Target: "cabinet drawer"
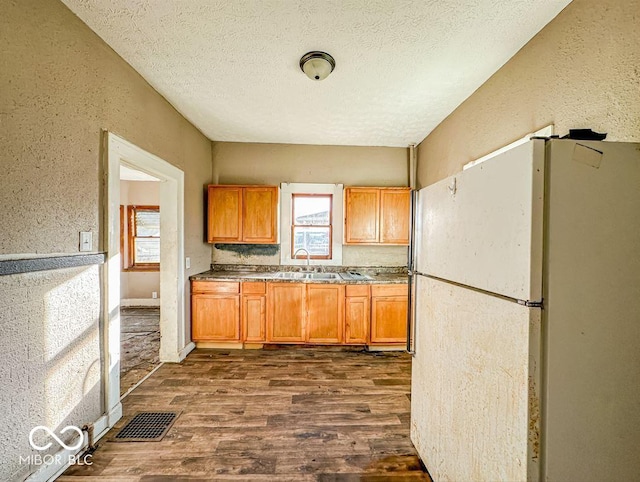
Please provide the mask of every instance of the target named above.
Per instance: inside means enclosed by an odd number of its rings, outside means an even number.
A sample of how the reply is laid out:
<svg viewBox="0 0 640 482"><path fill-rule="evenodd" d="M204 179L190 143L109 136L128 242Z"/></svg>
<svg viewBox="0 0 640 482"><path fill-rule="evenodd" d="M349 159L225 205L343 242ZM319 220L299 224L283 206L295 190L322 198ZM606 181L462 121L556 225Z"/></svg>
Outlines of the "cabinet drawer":
<svg viewBox="0 0 640 482"><path fill-rule="evenodd" d="M243 294L266 294L266 282L242 282L242 288Z"/></svg>
<svg viewBox="0 0 640 482"><path fill-rule="evenodd" d="M192 292L205 293L240 293L240 282L224 282L202 281L192 281Z"/></svg>
<svg viewBox="0 0 640 482"><path fill-rule="evenodd" d="M371 285L371 297L397 296L408 296L408 288L406 284L393 284L389 285Z"/></svg>
<svg viewBox="0 0 640 482"><path fill-rule="evenodd" d="M370 293L370 289L369 285L346 285L346 297L367 297Z"/></svg>

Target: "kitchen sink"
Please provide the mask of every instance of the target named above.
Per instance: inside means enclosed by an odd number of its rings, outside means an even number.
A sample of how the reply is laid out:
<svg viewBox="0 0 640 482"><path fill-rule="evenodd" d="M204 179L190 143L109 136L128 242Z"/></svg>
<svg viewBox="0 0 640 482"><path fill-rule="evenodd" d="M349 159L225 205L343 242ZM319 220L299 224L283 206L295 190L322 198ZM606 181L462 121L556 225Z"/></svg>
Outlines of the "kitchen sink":
<svg viewBox="0 0 640 482"><path fill-rule="evenodd" d="M338 273L309 272L278 272L273 275L274 279L316 280L340 280L341 278Z"/></svg>

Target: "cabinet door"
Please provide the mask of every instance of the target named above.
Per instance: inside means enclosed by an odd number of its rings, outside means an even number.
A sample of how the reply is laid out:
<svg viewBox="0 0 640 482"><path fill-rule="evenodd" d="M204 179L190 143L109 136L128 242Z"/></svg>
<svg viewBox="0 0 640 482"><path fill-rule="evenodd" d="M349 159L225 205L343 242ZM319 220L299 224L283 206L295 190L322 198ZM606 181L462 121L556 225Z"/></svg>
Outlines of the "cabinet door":
<svg viewBox="0 0 640 482"><path fill-rule="evenodd" d="M384 244L405 245L409 245L410 221L410 189L381 189L381 195L380 224L380 242Z"/></svg>
<svg viewBox="0 0 640 482"><path fill-rule="evenodd" d="M307 307L306 330L306 341L310 343L318 343L329 344L342 343L344 328L344 308L345 290L344 285L328 284L309 284L307 287Z"/></svg>
<svg viewBox="0 0 640 482"><path fill-rule="evenodd" d="M379 239L379 226L380 190L376 188L345 188L345 244L368 244L377 243Z"/></svg>
<svg viewBox="0 0 640 482"><path fill-rule="evenodd" d="M275 244L277 241L277 219L278 187L266 186L268 187L247 187L243 189L243 227L242 240L247 243L264 244Z"/></svg>
<svg viewBox="0 0 640 482"><path fill-rule="evenodd" d="M240 295L225 295L197 294L192 296L192 339L196 341L240 341Z"/></svg>
<svg viewBox="0 0 640 482"><path fill-rule="evenodd" d="M304 329L305 325L305 285L300 283L267 283L267 341L278 342L305 342L305 337Z"/></svg>
<svg viewBox="0 0 640 482"><path fill-rule="evenodd" d="M243 341L252 342L263 342L267 339L265 338L266 322L266 297L263 295L243 295L242 313L243 333Z"/></svg>
<svg viewBox="0 0 640 482"><path fill-rule="evenodd" d="M397 296L372 297L371 318L371 343L406 343L408 296Z"/></svg>
<svg viewBox="0 0 640 482"><path fill-rule="evenodd" d="M208 241L211 243L236 243L242 241L242 187L234 186L208 186Z"/></svg>
<svg viewBox="0 0 640 482"><path fill-rule="evenodd" d="M347 297L345 304L345 343L350 344L367 344L369 340L370 310L370 298L367 296L360 296L356 297Z"/></svg>

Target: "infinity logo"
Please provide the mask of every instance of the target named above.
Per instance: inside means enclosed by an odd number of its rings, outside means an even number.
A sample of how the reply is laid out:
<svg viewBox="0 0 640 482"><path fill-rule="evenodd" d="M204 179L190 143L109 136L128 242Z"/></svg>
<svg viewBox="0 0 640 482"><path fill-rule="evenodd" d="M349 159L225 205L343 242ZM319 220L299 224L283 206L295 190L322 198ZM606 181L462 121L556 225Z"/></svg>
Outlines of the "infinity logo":
<svg viewBox="0 0 640 482"><path fill-rule="evenodd" d="M32 448L42 451L47 449L52 446L52 442L47 443L46 445L40 446L35 443L33 439L34 433L39 430L43 430L59 444L64 449L72 451L80 448L84 441L82 431L78 427L70 425L62 429L60 433L61 435L69 431L77 433L80 437L76 444L71 446L67 445L51 430L47 427L43 426L37 426L32 429L29 434L29 442Z"/></svg>

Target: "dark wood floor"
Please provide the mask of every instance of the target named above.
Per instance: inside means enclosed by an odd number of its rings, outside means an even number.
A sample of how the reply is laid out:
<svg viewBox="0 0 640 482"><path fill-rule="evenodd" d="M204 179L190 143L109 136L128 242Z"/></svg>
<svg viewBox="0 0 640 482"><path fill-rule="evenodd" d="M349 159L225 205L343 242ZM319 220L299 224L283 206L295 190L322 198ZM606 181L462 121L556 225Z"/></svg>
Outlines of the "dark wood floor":
<svg viewBox="0 0 640 482"><path fill-rule="evenodd" d="M278 348L274 349L237 351L195 350L182 364L165 364L123 401L125 416L101 442L91 466L72 466L59 481L75 481L85 477L133 481L161 481L226 479L241 480L428 480L409 438L411 358L403 353L371 353L315 348ZM181 411L181 414L162 442L113 442L114 435L136 412L151 410Z"/></svg>
<svg viewBox="0 0 640 482"><path fill-rule="evenodd" d="M122 307L121 312L121 374L120 393L123 395L157 366L159 365L160 333L159 325L160 317L160 308L140 308L134 307L126 308Z"/></svg>

